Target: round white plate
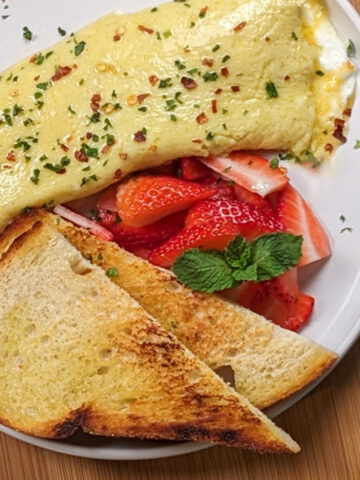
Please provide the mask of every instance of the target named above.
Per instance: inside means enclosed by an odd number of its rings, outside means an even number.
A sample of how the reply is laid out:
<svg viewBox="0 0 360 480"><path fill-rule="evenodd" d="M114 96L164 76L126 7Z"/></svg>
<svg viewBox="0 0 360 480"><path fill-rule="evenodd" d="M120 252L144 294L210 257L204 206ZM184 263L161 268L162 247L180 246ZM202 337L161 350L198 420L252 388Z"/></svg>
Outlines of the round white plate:
<svg viewBox="0 0 360 480"><path fill-rule="evenodd" d="M357 131L360 139L360 96L358 96L353 111L348 142L339 149L333 161L318 173L291 166L290 173L293 182L315 208L329 230L333 240L334 250L332 258L323 265L310 266L302 275L303 289L316 298L316 307L311 321L302 334L335 351L341 359L360 334L360 208L360 150L353 150ZM26 56L51 45L60 39L57 29L60 25L69 33L114 10L129 12L154 5L162 2L155 0L105 0L99 1L89 0L32 0L8 0L0 3L0 16L10 16L0 21L0 71ZM89 436L79 433L66 441L55 441L36 438L21 434L0 425L0 431L26 442L51 450L72 455L109 460L136 460L172 456L207 448L209 444L158 442L122 439L117 440ZM350 38L360 47L360 19L347 0L328 0L331 18L341 36L346 41ZM315 383L301 392L268 411L272 417L287 409L313 388ZM26 42L22 36L22 29L26 24L35 34L34 42ZM353 231L340 232L345 227L352 227ZM346 222L340 220L340 215L345 215Z"/></svg>

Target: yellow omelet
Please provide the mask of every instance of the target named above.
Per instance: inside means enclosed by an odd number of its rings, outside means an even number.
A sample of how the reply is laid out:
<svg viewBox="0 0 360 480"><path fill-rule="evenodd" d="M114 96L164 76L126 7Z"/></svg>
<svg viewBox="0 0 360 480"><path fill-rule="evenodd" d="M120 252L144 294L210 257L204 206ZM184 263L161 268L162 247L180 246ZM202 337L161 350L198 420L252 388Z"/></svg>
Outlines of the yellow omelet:
<svg viewBox="0 0 360 480"><path fill-rule="evenodd" d="M303 14L306 4L311 11L319 7L318 3L295 0L191 0L168 3L130 15L110 14L48 49L37 53L2 73L0 83L0 230L25 207L51 205L84 197L103 189L131 172L155 166L182 156L204 156L242 149L272 149L288 151L300 156L312 149L321 157L327 154L328 134L322 134L324 122L333 122L336 112L322 118L315 91L322 91L320 81L332 81L325 75L317 75L321 47L311 35L312 18ZM333 137L333 148L342 141Z"/></svg>

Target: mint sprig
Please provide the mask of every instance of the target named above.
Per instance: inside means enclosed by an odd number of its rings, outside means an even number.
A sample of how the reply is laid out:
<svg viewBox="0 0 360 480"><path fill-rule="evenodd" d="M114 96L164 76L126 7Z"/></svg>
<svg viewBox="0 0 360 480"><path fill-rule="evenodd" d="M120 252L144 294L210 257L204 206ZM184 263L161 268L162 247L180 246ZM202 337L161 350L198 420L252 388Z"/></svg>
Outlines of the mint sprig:
<svg viewBox="0 0 360 480"><path fill-rule="evenodd" d="M277 277L297 264L301 257L302 236L295 236L287 233L279 232L262 236L249 243L241 236L236 236L224 251L192 249L187 251L176 260L172 268L179 281L194 290L211 293L233 287L244 281L262 282Z"/></svg>

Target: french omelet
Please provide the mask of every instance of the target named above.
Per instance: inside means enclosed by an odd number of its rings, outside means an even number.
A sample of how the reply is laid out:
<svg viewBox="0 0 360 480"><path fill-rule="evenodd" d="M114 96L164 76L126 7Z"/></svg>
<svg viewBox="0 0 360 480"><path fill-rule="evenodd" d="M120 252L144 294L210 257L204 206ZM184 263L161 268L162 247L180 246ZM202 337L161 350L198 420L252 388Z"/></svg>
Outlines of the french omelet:
<svg viewBox="0 0 360 480"><path fill-rule="evenodd" d="M324 48L315 29L325 26L336 36L323 7L317 0L188 0L178 0L130 15L110 14L67 38L55 46L31 56L0 75L0 230L21 210L31 206L49 206L87 196L103 189L131 172L158 165L181 156L223 154L240 149L273 149L289 151L299 158L316 158L320 162L344 140L344 111L348 108L351 95L341 95L341 86L354 70L347 58L323 67ZM345 52L345 48L339 40L336 48Z"/></svg>

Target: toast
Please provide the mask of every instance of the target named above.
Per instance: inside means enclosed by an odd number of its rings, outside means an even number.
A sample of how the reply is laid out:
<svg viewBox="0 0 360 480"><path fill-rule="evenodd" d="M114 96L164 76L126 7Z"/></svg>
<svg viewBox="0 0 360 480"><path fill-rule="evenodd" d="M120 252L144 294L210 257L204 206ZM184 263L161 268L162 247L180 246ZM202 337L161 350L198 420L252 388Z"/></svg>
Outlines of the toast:
<svg viewBox="0 0 360 480"><path fill-rule="evenodd" d="M263 409L294 393L319 377L336 361L337 355L304 337L275 325L261 316L214 295L195 292L181 285L169 271L158 268L109 242L104 242L86 231L76 227L68 222L41 210L33 210L8 226L5 234L0 240L0 252L6 250L6 246L20 233L31 227L38 218L51 223L87 258L104 269L116 267L119 274L111 280L123 288L169 331L170 331L195 354L215 370L228 365L233 370L236 390L257 407Z"/></svg>
<svg viewBox="0 0 360 480"><path fill-rule="evenodd" d="M58 231L49 224L37 220L20 237L10 232L10 237L1 240L8 247L0 262L0 282L2 294L0 315L0 422L7 426L25 433L48 438L68 437L78 428L93 434L151 439L184 440L198 440L258 450L262 452L297 452L300 448L287 434L277 427L263 414L226 384L204 363L197 358L155 320L124 290L111 281L101 268L91 263Z"/></svg>

